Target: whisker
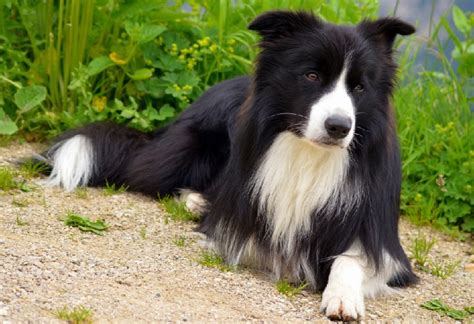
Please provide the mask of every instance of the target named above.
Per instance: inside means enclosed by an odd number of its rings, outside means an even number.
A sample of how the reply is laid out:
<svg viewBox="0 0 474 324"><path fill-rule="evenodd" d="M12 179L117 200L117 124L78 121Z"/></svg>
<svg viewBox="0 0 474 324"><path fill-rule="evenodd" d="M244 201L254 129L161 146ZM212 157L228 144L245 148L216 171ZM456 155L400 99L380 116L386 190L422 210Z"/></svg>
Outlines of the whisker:
<svg viewBox="0 0 474 324"><path fill-rule="evenodd" d="M306 120L310 119L306 116L300 114L292 113L286 112L288 113L279 113L268 116L266 119L268 119L279 116L284 115L288 115L300 117Z"/></svg>

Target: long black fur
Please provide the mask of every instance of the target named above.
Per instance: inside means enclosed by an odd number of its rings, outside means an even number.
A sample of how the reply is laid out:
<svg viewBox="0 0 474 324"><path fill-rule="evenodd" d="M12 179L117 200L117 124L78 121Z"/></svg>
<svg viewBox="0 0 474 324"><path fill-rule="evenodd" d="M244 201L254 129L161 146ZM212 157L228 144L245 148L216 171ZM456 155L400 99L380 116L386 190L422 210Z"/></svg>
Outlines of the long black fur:
<svg viewBox="0 0 474 324"><path fill-rule="evenodd" d="M203 216L199 230L222 246L222 251L233 254L251 237L256 239L259 251L264 255L279 255L288 265L306 252L316 279L315 289L322 289L326 286L333 257L345 252L356 239L360 240L367 255L376 268L381 266L383 249L402 265L402 270L389 281L391 286L405 286L417 280L398 239L398 224L401 175L400 158L393 111L389 101L394 84L396 66L392 57L392 45L397 34L406 35L414 32L413 27L397 19L385 18L374 21L365 21L355 27L338 26L322 22L310 14L281 12L264 13L248 26L262 36L261 49L254 77L242 77L220 83L207 91L181 115L179 119L165 129L153 134L145 134L123 127L110 124L95 124L64 134L59 142L81 133L92 141L96 157L94 173L89 185L100 186L107 181L127 185L132 190L153 196L173 194L184 188L202 192L209 203L208 210ZM340 74L347 52L351 52L351 68L348 74L349 87L361 81L365 84L365 93L353 97L357 109L356 136L350 146L351 163L346 181L364 193L357 206L343 211L347 217L323 217L324 210L311 216L311 236L299 238L293 256L286 256L270 243L268 218L260 214L249 193L248 185L263 156L277 135L289 129L301 136L298 130L290 126L302 121L298 116L280 114L286 112L307 116L310 103L316 101ZM310 88L303 79L304 74L316 67L322 76L321 89ZM231 236L237 242L233 248L225 247Z"/></svg>

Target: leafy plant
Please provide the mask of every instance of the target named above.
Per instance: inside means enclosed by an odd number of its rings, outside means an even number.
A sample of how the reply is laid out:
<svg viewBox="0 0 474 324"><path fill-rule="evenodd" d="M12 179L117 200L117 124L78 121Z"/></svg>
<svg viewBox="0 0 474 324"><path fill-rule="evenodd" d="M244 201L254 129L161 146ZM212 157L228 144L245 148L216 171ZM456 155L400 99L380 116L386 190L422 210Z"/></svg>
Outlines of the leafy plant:
<svg viewBox="0 0 474 324"><path fill-rule="evenodd" d="M178 201L171 196L167 196L159 200L160 205L164 208L167 213L173 220L178 221L190 221L195 222L199 221L200 217L188 210L183 202Z"/></svg>
<svg viewBox="0 0 474 324"><path fill-rule="evenodd" d="M401 57L401 85L395 93L394 100L397 111L398 126L403 159L403 175L401 205L402 212L417 224L432 224L459 237L459 230L472 233L474 229L474 198L471 180L474 176L474 139L474 123L470 106L472 93L466 87L472 86L473 75L465 65L471 58L470 50L472 41L471 33L474 19L469 18L469 31L464 18L468 18L457 7L453 7L453 18L461 33L465 39L459 38L449 25L445 16L436 27L428 45L441 65L437 70L427 71L422 69L419 73L407 73L408 69L415 70L413 64L416 59L409 43ZM445 45L439 39L438 35L441 29L446 30L461 55L453 55L452 59L447 57ZM452 68L458 64L457 72Z"/></svg>
<svg viewBox="0 0 474 324"><path fill-rule="evenodd" d="M91 324L93 321L93 312L89 309L84 306L80 305L72 308L66 306L53 312L54 316L59 319L67 322L73 324Z"/></svg>
<svg viewBox="0 0 474 324"><path fill-rule="evenodd" d="M471 313L472 307L466 307L466 310L460 310L452 308L451 308L442 302L438 299L434 299L425 303L420 305L420 306L429 310L435 311L442 315L448 316L456 320L462 320L466 319Z"/></svg>
<svg viewBox="0 0 474 324"><path fill-rule="evenodd" d="M99 220L93 221L86 217L81 216L72 212L68 212L64 221L65 225L78 228L84 232L91 232L98 235L103 235L103 232L107 230L109 227L104 220Z"/></svg>
<svg viewBox="0 0 474 324"><path fill-rule="evenodd" d="M276 288L279 293L284 295L288 297L293 297L299 294L303 289L307 287L308 283L301 283L300 285L296 286L292 284L285 280L280 280L276 282Z"/></svg>

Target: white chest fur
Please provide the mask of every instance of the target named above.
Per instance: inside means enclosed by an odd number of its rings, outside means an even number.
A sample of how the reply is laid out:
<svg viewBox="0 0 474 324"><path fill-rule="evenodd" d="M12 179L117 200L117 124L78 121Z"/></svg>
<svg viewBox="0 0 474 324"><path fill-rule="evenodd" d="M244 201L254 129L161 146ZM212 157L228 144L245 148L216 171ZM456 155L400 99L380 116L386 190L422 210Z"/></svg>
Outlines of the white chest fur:
<svg viewBox="0 0 474 324"><path fill-rule="evenodd" d="M290 255L293 250L297 237L303 237L309 232L311 224L311 216L319 209L325 207L330 210L338 207L330 204L338 204L339 199L335 199L338 195L344 182L349 162L349 154L347 150L338 148L328 149L318 147L306 140L300 138L289 132L284 132L276 138L266 154L253 179L252 192L254 199L258 199L259 209L267 217L272 229L271 238L272 244L284 247L284 252Z"/></svg>

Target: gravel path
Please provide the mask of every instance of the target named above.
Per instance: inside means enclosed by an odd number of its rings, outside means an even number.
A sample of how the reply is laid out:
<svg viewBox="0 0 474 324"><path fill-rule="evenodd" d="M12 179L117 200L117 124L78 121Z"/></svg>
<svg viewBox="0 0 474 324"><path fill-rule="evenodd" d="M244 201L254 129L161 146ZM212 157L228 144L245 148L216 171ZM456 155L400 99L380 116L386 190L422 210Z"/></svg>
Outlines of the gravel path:
<svg viewBox="0 0 474 324"><path fill-rule="evenodd" d="M38 178L27 183L35 189L30 192L12 191L6 192L0 191L0 321L21 321L48 322L55 321L53 312L64 306L84 305L93 311L95 321L221 321L325 321L319 310L321 295L306 291L292 298L279 294L269 275L248 269L226 272L200 265L198 260L202 252L192 224L170 221L157 202L142 196L128 193L106 196L101 189L86 189L87 197L53 188L40 188ZM400 294L367 301L367 320L439 321L453 321L418 306L422 303L437 297L452 307L461 308L474 302L474 274L464 265L474 262L472 244L453 241L429 229L415 227L402 219L401 226L402 242L406 248L420 232L437 240L430 256L437 260L461 260L461 264L450 278L442 279L423 272L417 272L422 281L415 287L404 290ZM77 228L66 227L60 220L68 211L72 211L94 219L103 218L112 228L103 236L80 232ZM35 146L24 144L0 148L0 165L11 159L32 154ZM175 245L176 238L185 237L185 247ZM28 223L20 226L16 219Z"/></svg>

